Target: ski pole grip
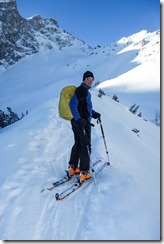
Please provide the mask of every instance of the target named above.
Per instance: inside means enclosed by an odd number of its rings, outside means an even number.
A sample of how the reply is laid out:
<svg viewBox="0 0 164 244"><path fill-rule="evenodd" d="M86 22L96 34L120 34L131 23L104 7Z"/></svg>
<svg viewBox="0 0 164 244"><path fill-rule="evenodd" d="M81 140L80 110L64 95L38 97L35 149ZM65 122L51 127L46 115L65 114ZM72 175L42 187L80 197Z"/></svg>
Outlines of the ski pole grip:
<svg viewBox="0 0 164 244"><path fill-rule="evenodd" d="M101 123L101 121L100 116L97 120L97 123Z"/></svg>

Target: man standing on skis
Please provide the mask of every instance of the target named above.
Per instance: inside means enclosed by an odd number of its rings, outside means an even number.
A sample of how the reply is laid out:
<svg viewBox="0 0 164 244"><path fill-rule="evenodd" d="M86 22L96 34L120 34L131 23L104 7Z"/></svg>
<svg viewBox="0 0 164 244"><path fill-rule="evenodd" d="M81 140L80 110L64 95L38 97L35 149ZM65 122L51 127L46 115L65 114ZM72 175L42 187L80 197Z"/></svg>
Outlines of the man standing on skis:
<svg viewBox="0 0 164 244"><path fill-rule="evenodd" d="M98 119L101 115L93 110L92 107L91 95L89 90L93 84L94 78L93 72L87 71L83 74L83 81L79 87L77 87L75 92L69 103L70 109L73 116L73 118L71 121L72 129L74 134L74 138L75 142L72 148L70 157L69 166L69 175L72 176L75 174L79 174L80 172L80 181L82 182L87 179L91 178L91 173L89 172L90 166L91 141L91 118ZM88 151L89 148L89 153Z"/></svg>

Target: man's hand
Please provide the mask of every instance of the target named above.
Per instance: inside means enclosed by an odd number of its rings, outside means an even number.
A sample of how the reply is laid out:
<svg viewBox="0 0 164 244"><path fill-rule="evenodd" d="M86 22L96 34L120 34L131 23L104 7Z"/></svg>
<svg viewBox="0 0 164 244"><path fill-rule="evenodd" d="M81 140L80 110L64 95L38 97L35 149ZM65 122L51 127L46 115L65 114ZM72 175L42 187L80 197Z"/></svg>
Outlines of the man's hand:
<svg viewBox="0 0 164 244"><path fill-rule="evenodd" d="M96 119L100 119L101 115L100 113L96 112L92 115L92 118Z"/></svg>

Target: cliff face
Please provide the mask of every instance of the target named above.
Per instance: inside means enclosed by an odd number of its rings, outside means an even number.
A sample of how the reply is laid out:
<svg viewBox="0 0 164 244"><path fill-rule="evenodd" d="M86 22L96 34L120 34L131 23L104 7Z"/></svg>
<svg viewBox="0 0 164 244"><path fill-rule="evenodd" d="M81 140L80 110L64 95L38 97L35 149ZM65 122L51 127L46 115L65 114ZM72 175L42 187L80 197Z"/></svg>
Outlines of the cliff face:
<svg viewBox="0 0 164 244"><path fill-rule="evenodd" d="M51 18L45 19L38 15L28 19L21 17L18 11L16 1L14 0L0 0L0 65L2 65L6 68L15 63L24 56L33 54L37 52L42 48L46 49L51 49L54 47L61 49L65 47L74 45L75 41L79 43L81 47L88 47L84 42L74 37L68 33L64 30L59 28L57 21Z"/></svg>
<svg viewBox="0 0 164 244"><path fill-rule="evenodd" d="M11 1L9 2L0 2L0 56L0 65L4 65L6 67L9 65L13 64L19 60L19 59L27 54L31 54L32 53L37 52L37 46L38 48L37 42L33 36L30 32L30 26L26 20L20 16L17 10L17 8L16 1Z"/></svg>

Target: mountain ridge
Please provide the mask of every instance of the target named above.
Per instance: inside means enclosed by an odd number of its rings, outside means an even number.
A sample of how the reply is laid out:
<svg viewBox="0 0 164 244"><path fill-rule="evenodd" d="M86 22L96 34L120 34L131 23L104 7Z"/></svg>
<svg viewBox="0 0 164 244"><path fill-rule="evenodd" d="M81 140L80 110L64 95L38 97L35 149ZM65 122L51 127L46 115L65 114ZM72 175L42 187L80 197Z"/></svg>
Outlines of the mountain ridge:
<svg viewBox="0 0 164 244"><path fill-rule="evenodd" d="M22 100L14 99L22 94L21 86L25 92L27 97L28 92L38 92L42 89L48 90L52 97L55 95L51 91L53 86L60 91L62 87L62 81L66 85L79 83L79 77L87 70L93 71L95 76L95 89L102 88L110 97L112 93L122 92L119 96L124 104L128 107L137 102L132 97L129 101L127 92L133 92L138 91L142 93L146 91L145 96L150 92L156 92L152 103L152 97L148 97L147 105L145 110L145 99L142 101L141 109L144 107L143 115L148 119L153 120L155 111L159 109L159 102L157 98L160 87L160 31L150 32L143 30L128 37L124 37L116 42L106 46L98 46L94 48L90 47L82 41L63 30L59 28L56 20L52 19L44 19L39 15L35 15L27 19L25 19L19 15L16 4L16 0L1 0L0 3L0 33L4 35L0 40L0 70L1 78L0 82L1 88L1 100L0 105L2 110L6 109L9 105L18 113L27 109L33 109L34 104L37 105L37 101L33 100ZM146 111L147 107L151 107L151 114ZM19 31L17 26L22 26ZM122 100L122 93L124 97ZM140 104L141 101L137 99Z"/></svg>
<svg viewBox="0 0 164 244"><path fill-rule="evenodd" d="M60 51L66 47L74 47L75 50L79 49L87 55L85 56L96 54L100 52L104 53L104 56L112 55L113 51L117 51L119 47L124 48L128 44L132 43L136 48L143 51L145 46L149 43L151 43L150 37L154 35L154 39L156 39L156 44L151 44L159 47L160 43L159 37L160 33L158 29L156 32L150 33L146 30L142 30L139 32L128 37L124 37L116 42L104 47L98 46L94 48L88 45L83 41L63 29L59 28L58 22L52 18L43 18L38 14L26 19L22 17L19 13L17 6L16 0L0 0L0 34L1 38L0 43L0 66L2 66L6 69L10 68L10 66L17 63L21 59L29 55L35 54L42 50L49 50L56 49ZM149 60L149 55L153 55L149 53L146 55L148 56L147 60Z"/></svg>

